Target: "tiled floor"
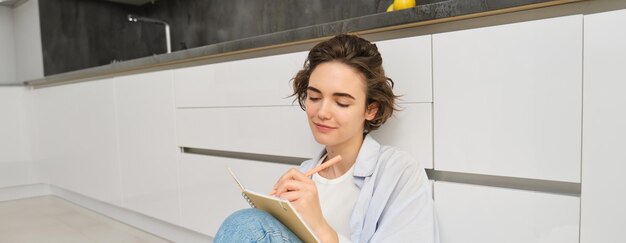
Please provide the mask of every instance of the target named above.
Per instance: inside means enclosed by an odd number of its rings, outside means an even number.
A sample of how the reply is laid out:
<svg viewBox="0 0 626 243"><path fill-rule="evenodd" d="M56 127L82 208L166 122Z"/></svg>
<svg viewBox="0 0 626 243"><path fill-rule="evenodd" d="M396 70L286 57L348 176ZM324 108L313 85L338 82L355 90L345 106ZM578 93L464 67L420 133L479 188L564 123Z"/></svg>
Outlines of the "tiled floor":
<svg viewBox="0 0 626 243"><path fill-rule="evenodd" d="M57 242L70 243L77 242L81 243L100 242L130 243L151 242L159 243L167 241L155 236L76 205L54 196L44 196L33 198L0 202L0 243L52 243Z"/></svg>

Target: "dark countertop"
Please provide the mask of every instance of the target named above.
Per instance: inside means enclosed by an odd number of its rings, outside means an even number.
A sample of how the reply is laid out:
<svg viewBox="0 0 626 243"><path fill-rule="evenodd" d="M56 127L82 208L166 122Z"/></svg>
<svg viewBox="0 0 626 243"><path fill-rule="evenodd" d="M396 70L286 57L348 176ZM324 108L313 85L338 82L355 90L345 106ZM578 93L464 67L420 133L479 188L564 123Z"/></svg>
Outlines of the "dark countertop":
<svg viewBox="0 0 626 243"><path fill-rule="evenodd" d="M43 86L77 82L110 77L133 73L137 73L179 67L233 53L285 46L295 43L316 42L323 38L347 32L372 32L413 27L417 26L503 13L523 10L579 1L581 0L446 0L409 9L385 13L381 13L317 25L310 26L225 42L170 53L151 56L75 71L52 75L39 79L26 81L25 85Z"/></svg>

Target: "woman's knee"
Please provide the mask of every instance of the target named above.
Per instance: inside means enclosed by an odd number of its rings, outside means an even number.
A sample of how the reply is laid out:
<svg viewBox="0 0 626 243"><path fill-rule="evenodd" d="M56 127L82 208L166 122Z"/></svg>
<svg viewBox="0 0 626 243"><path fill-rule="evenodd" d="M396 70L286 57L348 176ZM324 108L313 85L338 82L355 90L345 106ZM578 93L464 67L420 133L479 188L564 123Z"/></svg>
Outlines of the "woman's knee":
<svg viewBox="0 0 626 243"><path fill-rule="evenodd" d="M224 224L229 223L234 223L240 226L246 223L260 222L270 220L274 218L268 213L264 211L253 208L247 209L242 209L235 212L225 219Z"/></svg>
<svg viewBox="0 0 626 243"><path fill-rule="evenodd" d="M266 212L253 208L248 209L243 209L233 213L225 219L217 233L216 239L231 239L241 237L251 239L261 237L265 231L263 222L267 220L266 218L271 216Z"/></svg>
<svg viewBox="0 0 626 243"><path fill-rule="evenodd" d="M277 220L267 212L252 208L237 211L226 218L219 230L215 238L215 242L301 242L296 236Z"/></svg>

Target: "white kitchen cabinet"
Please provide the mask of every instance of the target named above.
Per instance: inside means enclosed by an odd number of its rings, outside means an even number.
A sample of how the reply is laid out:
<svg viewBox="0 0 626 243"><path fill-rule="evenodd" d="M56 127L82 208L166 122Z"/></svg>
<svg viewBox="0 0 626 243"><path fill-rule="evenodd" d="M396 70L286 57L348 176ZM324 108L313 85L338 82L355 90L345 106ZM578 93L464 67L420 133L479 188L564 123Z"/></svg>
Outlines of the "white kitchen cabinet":
<svg viewBox="0 0 626 243"><path fill-rule="evenodd" d="M179 150L175 141L175 110L173 96L172 71L162 71L115 78L115 88L117 115L119 148L119 157L121 168L121 178L123 197L123 206L141 213L176 224L180 223L180 206L178 188L178 168L177 155Z"/></svg>
<svg viewBox="0 0 626 243"><path fill-rule="evenodd" d="M174 70L176 107L213 107L236 106L264 106L291 105L294 98L286 98L293 93L290 81L302 67L306 58L307 52L299 52L286 54L240 60Z"/></svg>
<svg viewBox="0 0 626 243"><path fill-rule="evenodd" d="M509 243L571 243L578 242L579 230L579 209L580 201L578 197L512 189L444 182L436 181L434 185L434 194L442 243L463 243L467 242L500 243L504 242Z"/></svg>
<svg viewBox="0 0 626 243"><path fill-rule="evenodd" d="M401 102L432 102L432 69L431 46L431 35L421 36L397 39L375 42L383 59L383 65L386 75L394 81L394 94L403 96L400 99Z"/></svg>
<svg viewBox="0 0 626 243"><path fill-rule="evenodd" d="M626 10L615 11L588 15L585 16L584 71L583 132L581 210L581 243L604 242L626 242L626 236L623 231L626 224L626 180L624 176L626 169L626 95L626 73L624 72L626 56Z"/></svg>
<svg viewBox="0 0 626 243"><path fill-rule="evenodd" d="M434 104L434 146L435 168L441 170L573 182L580 182L582 76L582 15L569 16L436 34L433 36Z"/></svg>
<svg viewBox="0 0 626 243"><path fill-rule="evenodd" d="M269 193L275 183L281 175L293 166L255 161L201 155L191 154L181 154L181 194L183 226L214 237L225 217L238 210L250 207L242 196L240 189L227 170L230 166L243 185L248 189L261 193Z"/></svg>
<svg viewBox="0 0 626 243"><path fill-rule="evenodd" d="M256 107L181 109L177 109L177 129L179 146L215 150L250 153L308 158L314 157L321 151L322 147L316 143L310 131L305 113L297 106L281 106L277 107Z"/></svg>
<svg viewBox="0 0 626 243"><path fill-rule="evenodd" d="M410 104L400 104L402 111L395 111L393 116L378 130L372 132L372 135L380 144L394 146L408 152L425 168L433 168L432 143L432 103L412 103Z"/></svg>
<svg viewBox="0 0 626 243"><path fill-rule="evenodd" d="M34 151L33 156L41 168L41 176L44 182L99 200L120 206L122 201L118 152L115 100L115 87L112 79L101 80L32 90L34 113L33 117L34 129Z"/></svg>

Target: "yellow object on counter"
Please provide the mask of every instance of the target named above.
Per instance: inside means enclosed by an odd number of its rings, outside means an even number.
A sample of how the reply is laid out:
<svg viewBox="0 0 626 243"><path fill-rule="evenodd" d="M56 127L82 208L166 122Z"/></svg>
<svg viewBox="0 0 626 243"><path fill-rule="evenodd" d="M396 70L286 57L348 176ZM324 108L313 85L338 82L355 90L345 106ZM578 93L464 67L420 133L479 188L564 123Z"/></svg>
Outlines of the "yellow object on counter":
<svg viewBox="0 0 626 243"><path fill-rule="evenodd" d="M392 11L405 9L415 7L416 5L416 1L414 0L394 0L394 2L387 8L387 12L391 12Z"/></svg>
<svg viewBox="0 0 626 243"><path fill-rule="evenodd" d="M386 11L386 12L390 12L394 10L394 4L392 4L394 3L390 4Z"/></svg>

